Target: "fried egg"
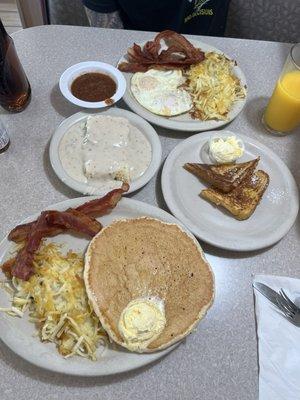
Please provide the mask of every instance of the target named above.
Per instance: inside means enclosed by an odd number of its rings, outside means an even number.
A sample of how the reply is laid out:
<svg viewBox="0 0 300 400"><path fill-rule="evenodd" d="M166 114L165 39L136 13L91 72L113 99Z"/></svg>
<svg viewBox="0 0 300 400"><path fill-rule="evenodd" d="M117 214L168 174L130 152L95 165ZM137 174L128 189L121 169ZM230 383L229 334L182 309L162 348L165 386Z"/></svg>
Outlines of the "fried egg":
<svg viewBox="0 0 300 400"><path fill-rule="evenodd" d="M131 91L136 100L146 109L155 114L166 116L172 116L188 112L192 107L192 100L190 94L182 88L178 87L185 82L185 78L184 78L181 70L176 70L164 71L151 69L144 73L138 72L133 75L131 81Z"/></svg>

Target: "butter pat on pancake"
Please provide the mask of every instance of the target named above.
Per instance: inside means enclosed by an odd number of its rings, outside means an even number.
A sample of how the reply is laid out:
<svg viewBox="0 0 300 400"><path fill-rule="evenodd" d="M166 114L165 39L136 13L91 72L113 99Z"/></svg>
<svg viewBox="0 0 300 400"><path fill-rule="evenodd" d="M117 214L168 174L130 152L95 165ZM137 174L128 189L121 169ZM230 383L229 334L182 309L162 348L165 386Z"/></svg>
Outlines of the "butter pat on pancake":
<svg viewBox="0 0 300 400"><path fill-rule="evenodd" d="M140 352L147 348L149 344L157 338L165 328L166 322L164 306L164 302L160 299L150 296L148 297L135 299L130 302L123 311L120 317L118 328L126 343L126 347L132 351L136 351Z"/></svg>
<svg viewBox="0 0 300 400"><path fill-rule="evenodd" d="M164 71L160 70L151 69L144 73L138 72L133 75L131 81L131 91L136 100L146 109L155 114L166 116L172 116L188 112L192 107L192 100L190 95L187 91L180 87L185 81L181 70Z"/></svg>
<svg viewBox="0 0 300 400"><path fill-rule="evenodd" d="M199 244L193 236L187 233L178 225L165 223L156 219L144 217L136 219L120 220L106 227L94 237L89 246L86 253L84 277L87 293L92 305L104 328L114 341L132 351L145 352L152 352L166 348L180 340L193 330L196 325L204 316L211 305L214 297L214 276ZM128 306L137 300L146 298L157 299L163 303L166 323L160 334L144 346L137 346L133 349L119 329L120 320Z"/></svg>

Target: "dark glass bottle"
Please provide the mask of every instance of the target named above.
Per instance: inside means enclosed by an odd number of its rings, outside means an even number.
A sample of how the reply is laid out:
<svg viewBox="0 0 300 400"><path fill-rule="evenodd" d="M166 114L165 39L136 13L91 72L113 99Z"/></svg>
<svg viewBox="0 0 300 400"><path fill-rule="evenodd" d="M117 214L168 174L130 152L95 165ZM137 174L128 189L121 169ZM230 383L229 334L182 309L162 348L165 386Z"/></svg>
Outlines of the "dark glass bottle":
<svg viewBox="0 0 300 400"><path fill-rule="evenodd" d="M30 100L31 92L30 85L19 59L12 39L7 33L0 18L0 105L5 109L12 112L20 112L27 106Z"/></svg>

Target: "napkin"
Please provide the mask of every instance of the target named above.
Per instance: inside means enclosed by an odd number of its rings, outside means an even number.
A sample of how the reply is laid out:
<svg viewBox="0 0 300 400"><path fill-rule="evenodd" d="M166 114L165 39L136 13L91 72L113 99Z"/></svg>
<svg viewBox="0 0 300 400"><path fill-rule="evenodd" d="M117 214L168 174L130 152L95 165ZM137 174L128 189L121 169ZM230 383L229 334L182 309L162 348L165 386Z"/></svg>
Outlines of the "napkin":
<svg viewBox="0 0 300 400"><path fill-rule="evenodd" d="M254 289L255 297L255 308L257 320L259 371L259 400L300 400L300 327L296 327L285 318L264 296ZM300 279L277 276L263 275L256 275L253 281L264 283L278 292L282 287L287 294L299 307L300 297Z"/></svg>

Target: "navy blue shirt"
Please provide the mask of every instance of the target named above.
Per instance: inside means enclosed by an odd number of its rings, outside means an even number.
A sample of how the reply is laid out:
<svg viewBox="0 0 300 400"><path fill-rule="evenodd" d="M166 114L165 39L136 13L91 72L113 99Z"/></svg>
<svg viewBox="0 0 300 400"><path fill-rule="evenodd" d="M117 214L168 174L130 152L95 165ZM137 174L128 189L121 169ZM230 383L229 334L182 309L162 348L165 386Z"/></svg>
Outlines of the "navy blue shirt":
<svg viewBox="0 0 300 400"><path fill-rule="evenodd" d="M110 13L119 9L125 29L152 31L161 31L166 29L170 29L181 33L185 33L216 36L224 36L229 0L83 0L83 4L92 10L102 13Z"/></svg>

